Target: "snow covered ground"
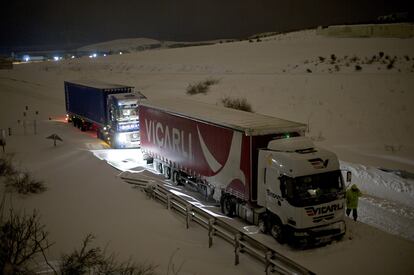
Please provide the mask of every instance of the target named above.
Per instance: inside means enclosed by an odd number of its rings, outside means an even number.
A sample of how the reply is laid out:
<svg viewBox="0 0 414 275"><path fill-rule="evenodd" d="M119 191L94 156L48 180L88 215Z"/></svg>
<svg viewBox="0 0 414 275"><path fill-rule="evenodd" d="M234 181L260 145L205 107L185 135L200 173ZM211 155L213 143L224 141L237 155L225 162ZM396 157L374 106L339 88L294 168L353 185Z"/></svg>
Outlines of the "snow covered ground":
<svg viewBox="0 0 414 275"><path fill-rule="evenodd" d="M263 266L248 257L242 257L240 266L233 266L232 248L223 241L208 249L207 232L195 225L186 231L184 220L155 203L117 177L120 172L92 154L106 147L90 133L82 133L62 121L65 112L63 81L74 79L95 79L134 86L149 98L170 98L174 100L187 96L185 90L189 84L211 78L220 80L207 95L190 96L195 100L218 104L226 96L248 99L255 112L276 116L309 124L308 134L319 145L338 153L342 167L353 171L353 180L365 194L360 203L360 220L356 223L347 219L348 231L343 241L317 249L297 251L273 242L274 247L318 274L412 274L414 250L414 183L412 178L403 178L394 173L377 169L402 170L414 174L414 113L412 107L414 100L414 39L370 38L334 38L320 37L312 30L265 38L260 42L243 41L205 46L155 50L93 59L85 58L65 61L15 65L13 70L0 70L0 129L12 128L13 135L7 139L6 152L14 154L17 165L32 172L39 179L44 180L48 187L46 193L29 197L13 196L13 207L29 210L35 208L39 210L55 244L49 253L52 259L80 244L81 239L89 232L96 234L100 243L119 253L119 257L158 264L160 273L166 273L169 259L177 249L174 259L177 264L184 263L181 274L263 274ZM125 154L111 156L111 160L124 163L126 170L135 165L135 160ZM45 137L54 132L64 139L56 148ZM33 122L37 120L37 135L33 135ZM258 235L268 241L274 241L266 236Z"/></svg>

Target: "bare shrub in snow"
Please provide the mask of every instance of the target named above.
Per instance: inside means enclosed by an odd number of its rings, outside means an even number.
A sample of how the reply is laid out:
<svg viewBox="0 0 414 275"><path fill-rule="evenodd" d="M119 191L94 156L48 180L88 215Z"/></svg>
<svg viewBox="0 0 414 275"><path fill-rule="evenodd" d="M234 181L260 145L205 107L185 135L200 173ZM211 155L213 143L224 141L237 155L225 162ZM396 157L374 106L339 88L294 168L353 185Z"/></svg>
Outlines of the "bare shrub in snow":
<svg viewBox="0 0 414 275"><path fill-rule="evenodd" d="M201 81L200 83L192 84L190 84L187 88L187 94L191 95L200 94L206 94L208 90L209 87L203 83Z"/></svg>
<svg viewBox="0 0 414 275"><path fill-rule="evenodd" d="M190 95L202 94L206 94L209 90L209 87L218 83L219 81L218 79L210 78L209 78L205 80L194 84L189 84L186 90L186 93Z"/></svg>
<svg viewBox="0 0 414 275"><path fill-rule="evenodd" d="M46 190L46 187L43 181L41 181L33 179L29 172L19 172L11 175L7 176L6 181L6 187L8 191L12 192L16 192L20 194L39 193L40 193Z"/></svg>
<svg viewBox="0 0 414 275"><path fill-rule="evenodd" d="M12 208L6 216L5 216L3 203L1 207L0 224L0 273L5 275L18 274L36 274L30 269L38 256L43 256L47 263L44 251L52 245L48 240L49 233L45 230L45 226L40 221L38 214L34 211L32 215L17 215Z"/></svg>
<svg viewBox="0 0 414 275"><path fill-rule="evenodd" d="M384 147L385 150L393 153L395 152L399 152L402 148L402 145L391 145L385 144Z"/></svg>
<svg viewBox="0 0 414 275"><path fill-rule="evenodd" d="M390 61L387 66L388 71L389 70L393 68L394 68L395 59L394 59L390 60Z"/></svg>
<svg viewBox="0 0 414 275"><path fill-rule="evenodd" d="M16 173L16 171L13 166L12 161L12 157L11 155L7 155L0 158L0 176L8 176L12 175Z"/></svg>
<svg viewBox="0 0 414 275"><path fill-rule="evenodd" d="M356 56L354 56L350 58L351 63L352 62L356 62L359 61L359 58Z"/></svg>
<svg viewBox="0 0 414 275"><path fill-rule="evenodd" d="M357 71L361 71L362 69L363 68L359 65L355 65L355 70Z"/></svg>
<svg viewBox="0 0 414 275"><path fill-rule="evenodd" d="M108 274L131 275L150 275L155 274L155 266L142 264L143 265L137 265L130 261L118 263L114 254L107 256L106 251L98 247L89 247L94 239L94 235L88 234L83 241L80 250L75 249L72 253L63 255L61 259L60 270L61 274L66 275L70 275L74 274L78 275L89 274Z"/></svg>
<svg viewBox="0 0 414 275"><path fill-rule="evenodd" d="M312 73L312 70L308 68L306 69L307 73Z"/></svg>
<svg viewBox="0 0 414 275"><path fill-rule="evenodd" d="M252 109L251 105L247 101L245 98L234 98L226 97L221 100L221 101L224 106L228 108L231 108L249 112L253 112Z"/></svg>

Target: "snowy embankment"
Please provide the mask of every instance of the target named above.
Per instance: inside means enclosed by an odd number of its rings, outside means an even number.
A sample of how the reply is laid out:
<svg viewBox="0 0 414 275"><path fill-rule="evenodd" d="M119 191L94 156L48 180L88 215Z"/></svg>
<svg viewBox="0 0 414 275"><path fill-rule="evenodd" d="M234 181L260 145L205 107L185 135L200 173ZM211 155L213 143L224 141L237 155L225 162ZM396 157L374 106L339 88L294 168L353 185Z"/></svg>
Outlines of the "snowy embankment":
<svg viewBox="0 0 414 275"><path fill-rule="evenodd" d="M60 121L48 121L49 117L63 117L65 110L63 80L94 79L134 86L150 99L167 98L174 100L184 97L219 105L223 97L245 98L256 112L309 124L307 135L314 139L316 144L334 151L342 161L342 167L353 171L353 182L359 186L365 195L360 202L358 223L348 220L348 231L343 241L321 248L308 251L295 251L269 240L275 248L319 274L411 274L414 267L411 259L414 254L413 181L373 167L414 172L414 114L412 109L414 80L413 73L414 39L370 38L359 39L318 37L312 30L265 38L258 42L244 41L207 46L147 51L92 59L84 58L63 61L15 65L13 70L0 71L0 129L11 128L13 133L7 140L6 152L14 154L19 167L26 169L45 182L49 188L45 193L32 197L16 197L13 202L16 207L27 210L38 209L56 244L49 253L54 260L63 252L73 249L87 233L94 232L103 246L107 244L122 257L159 264L161 271L165 271L170 257L178 248L176 262L185 262L182 274L262 274L263 267L244 257L240 266L233 266L232 248L222 241L212 248L208 248L206 232L195 226L189 230L184 229L183 221L123 182L117 177L118 171L94 157L89 150L106 149L91 133L82 133ZM220 80L205 94L190 96L186 94L187 85L212 78ZM135 165L133 158L121 153L111 157L113 162L122 162L127 170ZM64 140L55 149L45 136L57 133ZM33 119L38 121L38 134L33 136ZM22 130L24 120L27 133Z"/></svg>
<svg viewBox="0 0 414 275"><path fill-rule="evenodd" d="M357 183L363 193L368 194L374 197L381 198L397 202L404 205L414 208L414 178L404 178L401 176L392 172L386 172L374 167L369 167L359 164L353 164L346 162L342 162L340 168L351 171L354 178L353 182Z"/></svg>
<svg viewBox="0 0 414 275"><path fill-rule="evenodd" d="M359 213L361 221L368 224L390 233L395 234L414 241L414 178L404 178L397 174L391 172L386 172L373 167L369 167L359 164L353 164L346 162L341 162L341 169L351 171L353 177L352 182L357 184L364 196L360 199Z"/></svg>

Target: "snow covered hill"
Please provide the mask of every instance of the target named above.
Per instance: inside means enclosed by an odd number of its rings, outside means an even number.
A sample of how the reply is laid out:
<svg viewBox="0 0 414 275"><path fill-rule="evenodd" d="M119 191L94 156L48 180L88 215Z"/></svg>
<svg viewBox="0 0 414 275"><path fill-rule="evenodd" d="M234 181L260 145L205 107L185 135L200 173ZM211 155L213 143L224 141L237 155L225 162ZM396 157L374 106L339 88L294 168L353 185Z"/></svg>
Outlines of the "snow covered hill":
<svg viewBox="0 0 414 275"><path fill-rule="evenodd" d="M138 38L134 39L121 39L105 42L84 46L77 49L79 51L89 51L108 52L112 52L116 53L120 51L128 51L132 52L146 49L157 48L161 47L161 42L157 40L153 39L143 38Z"/></svg>
<svg viewBox="0 0 414 275"><path fill-rule="evenodd" d="M318 274L410 274L414 268L411 260L414 253L414 183L412 178L404 178L391 171L407 171L406 176L414 172L414 112L412 106L414 99L414 39L376 38L333 38L316 36L314 29L258 39L204 46L154 50L91 59L87 58L59 61L16 65L13 70L0 70L0 129L12 128L13 135L7 138L7 153L13 153L19 166L32 172L49 186L49 190L40 195L27 198L14 196L12 205L27 209L38 208L56 244L49 254L55 257L79 244L83 236L90 232L96 233L103 244L108 243L126 259L130 254L134 259L148 261L160 265L161 270L166 270L170 256L179 247L178 260L184 262L183 274L263 274L263 268L253 261L244 259L239 267L232 266L232 250L222 242L213 250L207 248L206 233L201 228L183 229L183 221L165 210L119 180L116 170L94 157L89 151L106 147L91 135L79 132L60 121L48 118L62 118L65 112L63 81L74 79L94 79L134 86L149 98L191 99L219 105L224 97L245 98L256 112L309 124L307 134L319 145L338 153L342 167L353 171L353 180L365 194L360 204L360 222L347 221L349 228L346 238L341 242L311 251L293 251L286 247L274 245ZM186 92L187 86L210 78L217 80L208 93L190 96ZM45 136L56 133L63 138L63 143L54 148ZM34 135L32 130L34 118L38 121L38 134ZM118 40L112 45L105 44L106 49L118 49ZM23 120L26 120L27 132L23 133ZM357 263L350 270L349 262Z"/></svg>

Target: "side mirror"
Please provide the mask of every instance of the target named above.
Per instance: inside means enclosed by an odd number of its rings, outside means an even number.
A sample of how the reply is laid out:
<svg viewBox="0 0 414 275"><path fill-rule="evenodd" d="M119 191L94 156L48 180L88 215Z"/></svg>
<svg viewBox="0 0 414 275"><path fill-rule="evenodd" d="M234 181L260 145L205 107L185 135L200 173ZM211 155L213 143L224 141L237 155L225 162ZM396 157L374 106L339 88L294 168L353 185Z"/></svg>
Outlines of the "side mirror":
<svg viewBox="0 0 414 275"><path fill-rule="evenodd" d="M346 178L346 182L351 182L352 178L352 173L349 171L347 171Z"/></svg>

